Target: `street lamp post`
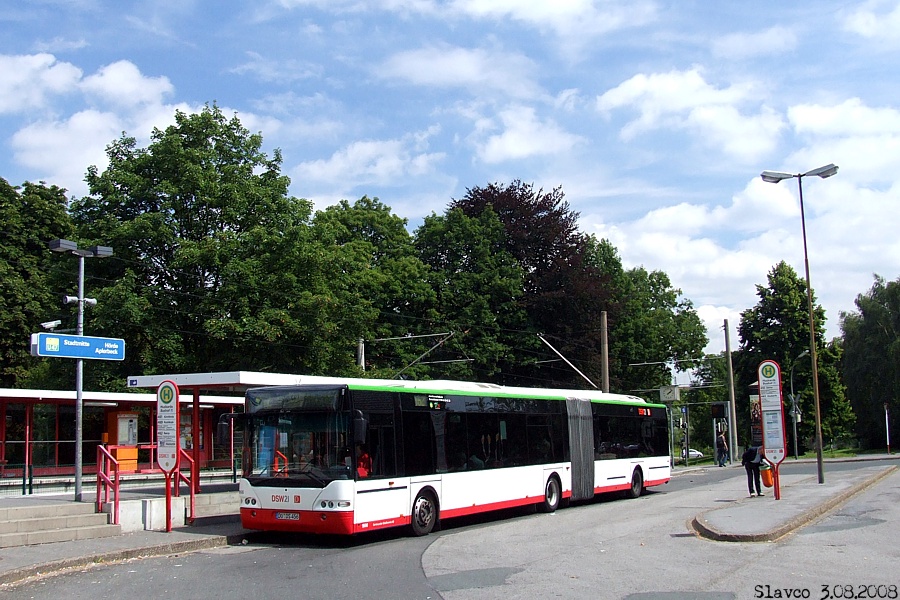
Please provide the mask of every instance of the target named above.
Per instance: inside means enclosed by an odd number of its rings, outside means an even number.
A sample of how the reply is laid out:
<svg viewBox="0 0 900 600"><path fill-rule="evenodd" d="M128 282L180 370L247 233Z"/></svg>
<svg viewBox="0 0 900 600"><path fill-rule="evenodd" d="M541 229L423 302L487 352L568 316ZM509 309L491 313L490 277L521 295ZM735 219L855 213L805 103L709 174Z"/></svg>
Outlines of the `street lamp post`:
<svg viewBox="0 0 900 600"><path fill-rule="evenodd" d="M794 368L797 360L809 354L809 350L805 350L792 361L790 372L790 393L792 405L792 415L793 433L795 456L795 460L798 459L798 442L797 427L798 407L794 391L793 376Z"/></svg>
<svg viewBox="0 0 900 600"><path fill-rule="evenodd" d="M96 305L96 299L84 297L84 272L85 258L92 257L101 258L114 255L112 248L105 246L93 246L88 249L79 249L76 242L63 239L57 239L49 242L49 247L52 251L62 253L70 253L79 257L78 293L77 297L69 296L64 297L65 304L78 304L76 335L83 336L84 305ZM75 479L74 500L79 503L82 499L83 447L83 359L76 358L76 394L75 417Z"/></svg>
<svg viewBox="0 0 900 600"><path fill-rule="evenodd" d="M811 358L815 416L817 465L818 469L818 484L824 484L823 455L823 446L820 407L820 399L818 379L817 358L814 317L810 279L802 185L802 177L817 176L824 179L835 175L838 171L838 167L833 164L829 164L803 173L792 174L774 171L763 171L760 177L767 183L778 183L784 179L796 178L798 183L804 256L809 319L810 339L810 354Z"/></svg>

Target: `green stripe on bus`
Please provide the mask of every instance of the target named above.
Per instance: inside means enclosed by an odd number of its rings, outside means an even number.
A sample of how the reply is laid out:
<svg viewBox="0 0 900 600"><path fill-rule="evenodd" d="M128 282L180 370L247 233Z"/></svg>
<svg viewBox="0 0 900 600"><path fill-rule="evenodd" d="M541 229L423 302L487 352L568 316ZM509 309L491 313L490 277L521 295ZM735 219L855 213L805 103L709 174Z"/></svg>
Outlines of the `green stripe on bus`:
<svg viewBox="0 0 900 600"><path fill-rule="evenodd" d="M404 393L430 393L434 394L479 397L518 398L526 399L563 401L569 398L580 396L526 394L517 394L493 390L486 390L482 392L474 390L463 390L455 389L418 387L414 388L403 386L366 385L354 383L347 386L352 390L378 391ZM656 408L666 408L665 405L635 400L635 401L620 399L605 399L589 398L591 402L598 403L615 404Z"/></svg>

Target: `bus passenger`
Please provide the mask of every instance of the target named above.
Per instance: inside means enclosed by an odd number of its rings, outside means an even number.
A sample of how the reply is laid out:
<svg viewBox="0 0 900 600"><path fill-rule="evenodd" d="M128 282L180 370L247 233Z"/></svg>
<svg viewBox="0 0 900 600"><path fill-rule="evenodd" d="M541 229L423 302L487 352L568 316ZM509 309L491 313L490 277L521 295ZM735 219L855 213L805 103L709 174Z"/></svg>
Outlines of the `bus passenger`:
<svg viewBox="0 0 900 600"><path fill-rule="evenodd" d="M357 468L358 476L362 478L368 477L370 475L372 467L372 462L365 445L359 444L356 449L357 455Z"/></svg>

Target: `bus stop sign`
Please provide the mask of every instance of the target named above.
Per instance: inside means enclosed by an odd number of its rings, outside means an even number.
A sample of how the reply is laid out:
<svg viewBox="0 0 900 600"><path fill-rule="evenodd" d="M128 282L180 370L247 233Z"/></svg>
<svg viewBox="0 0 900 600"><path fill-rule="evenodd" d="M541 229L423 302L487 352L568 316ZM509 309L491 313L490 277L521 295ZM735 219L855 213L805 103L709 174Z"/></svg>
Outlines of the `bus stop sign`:
<svg viewBox="0 0 900 600"><path fill-rule="evenodd" d="M163 381L157 389L157 461L161 470L170 473L178 467L179 452L179 391L177 385L171 381Z"/></svg>
<svg viewBox="0 0 900 600"><path fill-rule="evenodd" d="M759 394L761 407L764 456L767 460L776 465L784 461L786 444L785 439L784 416L782 400L781 379L780 367L777 362L770 360L761 362L758 368Z"/></svg>

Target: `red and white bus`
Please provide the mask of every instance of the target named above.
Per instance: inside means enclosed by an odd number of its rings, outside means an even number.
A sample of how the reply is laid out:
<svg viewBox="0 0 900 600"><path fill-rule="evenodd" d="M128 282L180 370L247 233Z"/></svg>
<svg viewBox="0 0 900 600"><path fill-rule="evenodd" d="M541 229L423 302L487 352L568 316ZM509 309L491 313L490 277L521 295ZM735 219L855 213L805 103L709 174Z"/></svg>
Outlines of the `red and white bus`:
<svg viewBox="0 0 900 600"><path fill-rule="evenodd" d="M416 536L429 534L443 519L517 506L534 505L549 513L571 500L589 499L596 494L621 491L634 499L646 488L666 483L671 478L667 408L632 396L577 390L517 388L488 384L451 381L403 381L311 377L301 385L254 388L247 391L245 413L232 416L243 429L242 476L239 487L242 525L247 529L330 534L351 534L408 525Z"/></svg>

